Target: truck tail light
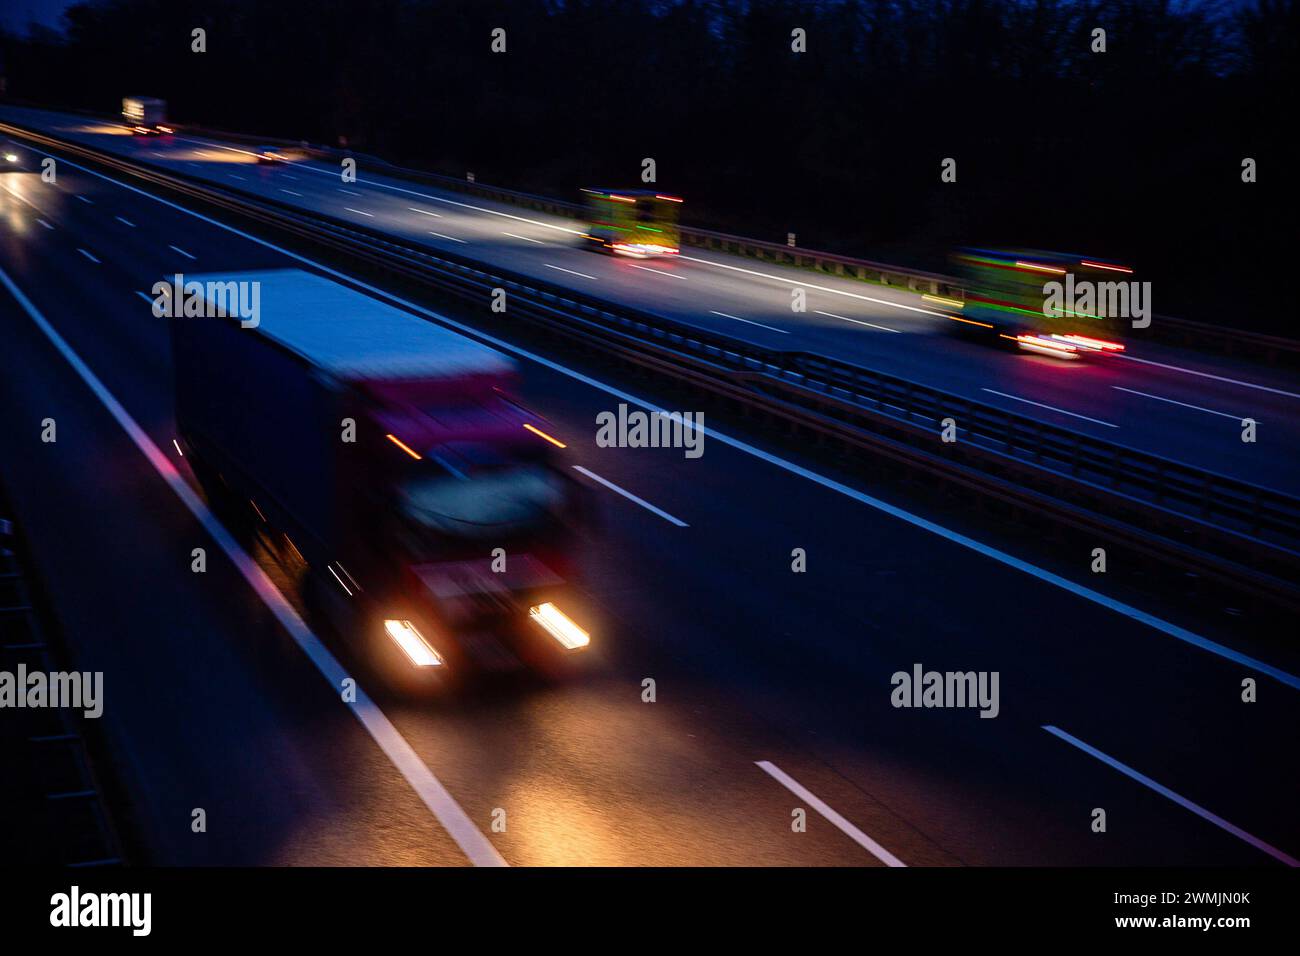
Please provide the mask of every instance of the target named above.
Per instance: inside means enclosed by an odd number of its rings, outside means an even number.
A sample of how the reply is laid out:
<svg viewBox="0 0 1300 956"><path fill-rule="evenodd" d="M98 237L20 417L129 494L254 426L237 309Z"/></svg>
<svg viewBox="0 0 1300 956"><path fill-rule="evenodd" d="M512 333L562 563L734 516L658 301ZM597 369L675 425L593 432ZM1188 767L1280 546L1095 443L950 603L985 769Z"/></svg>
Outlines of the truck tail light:
<svg viewBox="0 0 1300 956"><path fill-rule="evenodd" d="M559 643L567 650L576 650L588 646L590 642L590 635L566 615L553 603L547 602L529 609L529 617L541 626Z"/></svg>
<svg viewBox="0 0 1300 956"><path fill-rule="evenodd" d="M390 637L401 649L416 667L433 667L443 665L444 661L410 621L389 619L384 622L385 629Z"/></svg>

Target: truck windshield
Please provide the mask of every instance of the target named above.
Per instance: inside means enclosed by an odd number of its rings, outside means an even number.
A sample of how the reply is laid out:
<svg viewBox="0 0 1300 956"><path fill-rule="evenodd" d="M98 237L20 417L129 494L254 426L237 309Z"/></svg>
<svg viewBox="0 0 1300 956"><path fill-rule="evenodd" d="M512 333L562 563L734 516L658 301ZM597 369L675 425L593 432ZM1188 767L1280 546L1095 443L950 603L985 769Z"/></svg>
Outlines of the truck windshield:
<svg viewBox="0 0 1300 956"><path fill-rule="evenodd" d="M504 458L487 445L461 446L442 446L426 453L425 458L400 485L400 507L406 519L418 527L445 535L474 538L512 534L540 525L563 508L567 492L562 478L544 462Z"/></svg>

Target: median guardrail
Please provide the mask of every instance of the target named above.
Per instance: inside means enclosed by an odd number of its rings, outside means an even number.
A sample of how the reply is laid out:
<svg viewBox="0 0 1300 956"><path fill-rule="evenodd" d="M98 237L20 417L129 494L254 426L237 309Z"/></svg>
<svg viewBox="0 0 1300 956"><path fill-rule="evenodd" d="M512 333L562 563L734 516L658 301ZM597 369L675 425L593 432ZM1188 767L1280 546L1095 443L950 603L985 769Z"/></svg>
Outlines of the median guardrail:
<svg viewBox="0 0 1300 956"><path fill-rule="evenodd" d="M835 276L957 299L965 298L964 282L958 278L897 265L714 231L686 224L680 228L682 244ZM195 135L241 143L273 145L300 150L312 158L336 161L351 155L389 176L434 185L440 188L581 221L584 207L574 202L395 164L376 156L300 140L266 137L181 123L177 128ZM1147 328L1131 332L1136 339L1161 342L1274 364L1300 364L1300 340L1158 314ZM86 111L75 111L114 123L118 119Z"/></svg>
<svg viewBox="0 0 1300 956"><path fill-rule="evenodd" d="M402 240L382 232L223 187L215 186L16 128L15 133L244 217L377 267L485 305L496 288L507 290L511 319L525 318L595 350L654 370L853 449L878 454L1067 523L1269 599L1300 607L1300 502L1280 492L1073 431L920 384L811 353L767 349L622 306ZM958 441L943 442L940 431L945 418L954 419Z"/></svg>
<svg viewBox="0 0 1300 956"><path fill-rule="evenodd" d="M960 300L967 296L963 279L909 267L721 232L684 224L679 228L682 244L789 267ZM580 203L393 164L377 156L300 141L270 139L198 127L186 127L187 131L210 138L295 148L314 158L336 161L350 156L391 177L434 185L439 188L580 221L586 212ZM1132 331L1133 338L1213 351L1218 354L1265 361L1269 364L1300 364L1300 340L1157 314L1147 328Z"/></svg>

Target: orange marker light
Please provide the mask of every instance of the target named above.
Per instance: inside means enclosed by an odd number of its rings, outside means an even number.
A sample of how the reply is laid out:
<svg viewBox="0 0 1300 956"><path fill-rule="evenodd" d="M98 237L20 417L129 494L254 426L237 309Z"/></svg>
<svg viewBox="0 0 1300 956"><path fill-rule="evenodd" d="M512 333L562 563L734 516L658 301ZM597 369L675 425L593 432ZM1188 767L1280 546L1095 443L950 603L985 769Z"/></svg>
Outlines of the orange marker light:
<svg viewBox="0 0 1300 956"><path fill-rule="evenodd" d="M386 438L395 444L415 460L422 460L422 456L417 453L400 440L391 434L387 434Z"/></svg>
<svg viewBox="0 0 1300 956"><path fill-rule="evenodd" d="M530 424L524 423L523 428L539 436L559 448L567 448L566 444L543 432Z"/></svg>

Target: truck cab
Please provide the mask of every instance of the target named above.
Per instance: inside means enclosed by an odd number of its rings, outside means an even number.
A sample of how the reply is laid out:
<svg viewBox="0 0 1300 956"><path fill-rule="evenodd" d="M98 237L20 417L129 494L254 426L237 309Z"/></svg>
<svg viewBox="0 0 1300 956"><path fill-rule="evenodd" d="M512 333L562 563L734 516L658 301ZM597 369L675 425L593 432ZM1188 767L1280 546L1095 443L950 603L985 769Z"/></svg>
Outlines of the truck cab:
<svg viewBox="0 0 1300 956"><path fill-rule="evenodd" d="M529 668L552 674L571 671L593 643L573 583L579 576L578 554L589 510L587 493L563 461L564 443L548 434L546 420L512 398L515 363L492 348L329 279L299 269L183 277L206 307L170 320L176 387L176 414L186 461L224 520L249 543L269 542L275 552L289 556L302 601L315 620L362 648L389 681L401 687L441 684L472 673ZM230 307L230 295L257 289L257 321L242 320Z"/></svg>

